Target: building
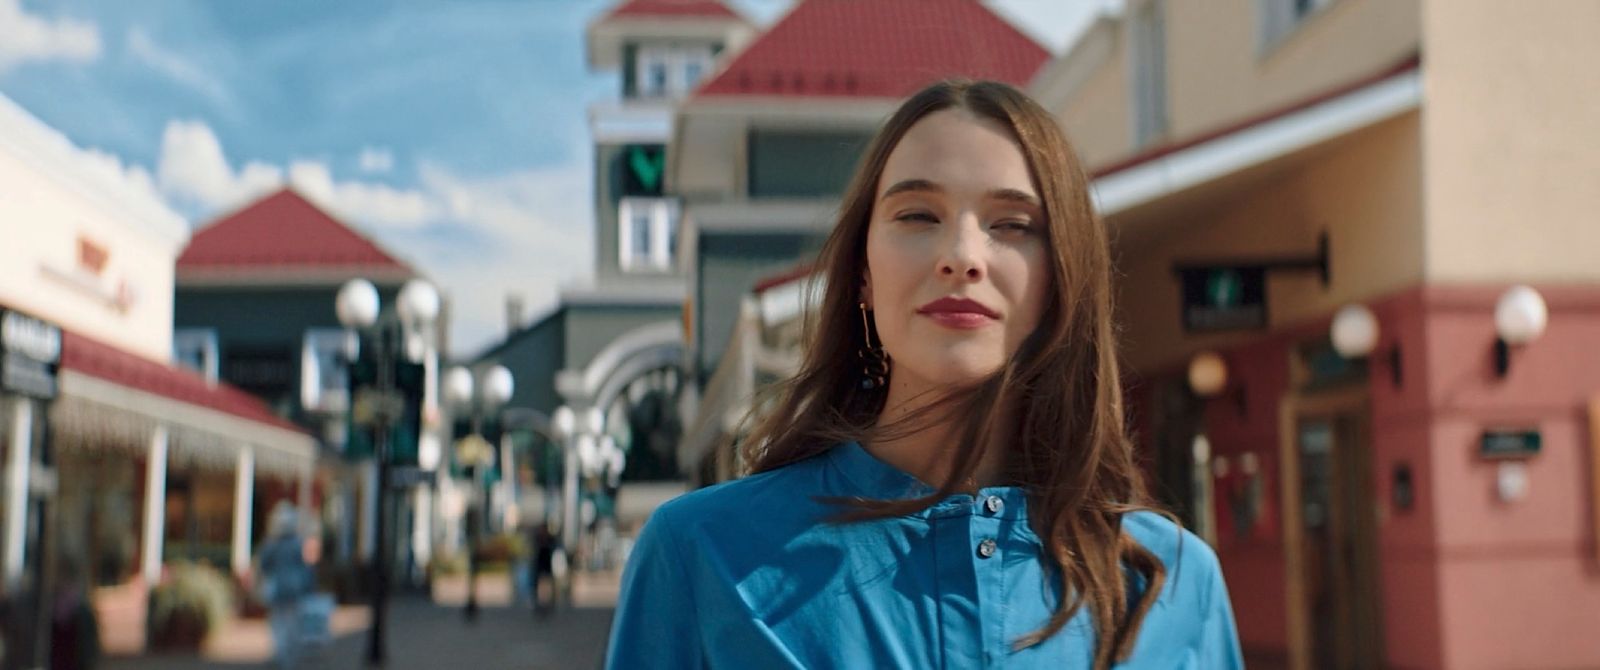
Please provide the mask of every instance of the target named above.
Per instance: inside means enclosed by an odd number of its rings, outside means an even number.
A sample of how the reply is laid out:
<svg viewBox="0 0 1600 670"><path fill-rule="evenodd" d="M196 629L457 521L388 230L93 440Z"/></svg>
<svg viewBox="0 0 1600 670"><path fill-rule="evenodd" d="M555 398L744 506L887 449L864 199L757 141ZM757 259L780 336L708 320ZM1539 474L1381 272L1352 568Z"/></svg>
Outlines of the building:
<svg viewBox="0 0 1600 670"><path fill-rule="evenodd" d="M176 256L190 235L186 221L106 165L104 157L80 149L7 99L0 99L0 237L0 341L5 349L0 377L0 449L4 454L0 572L12 612L37 612L47 626L51 609L33 598L65 579L96 587L95 604L102 612L127 607L142 621L145 592L160 579L167 560L202 559L238 571L247 570L259 524L255 511L280 499L305 499L315 458L315 440L242 390L177 367L172 361L173 283ZM46 658L21 624L7 630L7 658ZM107 649L143 645L140 629L104 630Z"/></svg>
<svg viewBox="0 0 1600 670"><path fill-rule="evenodd" d="M1600 168L1600 135L1591 124L1600 90L1585 64L1600 56L1589 27L1600 24L1600 8L1587 2L1518 7L1489 1L1231 0L1204 4L1134 0L1103 16L1033 81L1033 92L1057 113L1095 174L1096 201L1114 231L1132 414L1158 490L1179 513L1216 544L1251 667L1586 667L1600 664L1600 580L1595 571L1596 437L1600 361L1589 344L1600 326L1600 229L1592 224L1600 193L1572 180ZM1496 329L1497 302L1516 284L1532 284L1548 309L1548 329L1530 343L1496 346L1528 333ZM1540 321L1536 304L1523 324Z"/></svg>
<svg viewBox="0 0 1600 670"><path fill-rule="evenodd" d="M381 305L391 309L404 282L422 277L417 270L291 189L282 189L200 227L176 261L174 350L180 363L259 397L277 414L316 435L324 445L318 479L318 509L328 556L341 564L371 558L375 537L376 467L371 455L345 454L349 412L348 333L336 318L336 295L344 282L363 277L378 287ZM391 537L398 537L390 565L411 565L419 577L435 544L433 493L427 486L410 489ZM418 453L423 469L435 469L442 458L437 393L437 353L447 319L440 319L424 342L422 361L426 375ZM454 490L446 480L441 487L447 496Z"/></svg>
<svg viewBox="0 0 1600 670"><path fill-rule="evenodd" d="M616 446L623 458L559 459L534 475L544 494L524 497L526 515L580 520L574 501L570 518L560 514L564 469L583 470L572 487L582 487L584 500L591 500L601 481L618 475L629 492L616 496L618 520L625 526L641 522L660 500L683 491L674 457L685 407L694 403L684 363L688 260L680 230L682 203L666 187L672 120L678 104L748 41L755 31L751 24L718 0L626 0L590 22L586 35L588 65L596 71L619 71L620 99L596 104L590 110L590 128L595 144L595 285L563 290L558 307L525 325L517 307L509 306L507 338L471 359L471 366L507 365L518 381L509 407L533 411L541 431L536 443L552 443L548 418L560 407L599 414L598 431L580 421L585 436L573 436L574 443L590 439ZM608 463L622 462L622 473L607 473ZM609 505L608 495L600 497L599 507Z"/></svg>
<svg viewBox="0 0 1600 670"><path fill-rule="evenodd" d="M798 263L812 258L831 228L842 192L869 137L906 96L935 81L956 77L995 79L1023 87L1049 58L1049 53L991 10L973 0L882 0L868 3L839 0L802 0L679 107L668 152L668 186L683 202L691 300L689 369L706 395L679 450L678 465L698 481L712 481L731 464L712 447L732 444L748 404L730 389L754 389L752 366L727 363L726 372L738 379L718 380L732 337L749 331L750 319L778 318L760 307L748 313L743 304L762 280L785 277ZM783 305L800 298L797 285L784 292Z"/></svg>

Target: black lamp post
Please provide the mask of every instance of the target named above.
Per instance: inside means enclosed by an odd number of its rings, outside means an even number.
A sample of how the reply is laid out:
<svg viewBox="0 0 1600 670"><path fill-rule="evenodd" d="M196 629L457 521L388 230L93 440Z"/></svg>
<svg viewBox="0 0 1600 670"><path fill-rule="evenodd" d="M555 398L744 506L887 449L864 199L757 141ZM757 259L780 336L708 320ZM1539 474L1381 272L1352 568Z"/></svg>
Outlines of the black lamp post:
<svg viewBox="0 0 1600 670"><path fill-rule="evenodd" d="M397 372L402 356L409 360L425 355L424 334L438 315L439 295L430 283L415 279L406 283L400 292L394 312L387 315L380 314L380 301L376 288L366 279L353 279L341 287L336 299L336 310L341 324L353 331L366 331L374 347L372 360L375 364L372 386L359 389L350 405L358 423L372 428L378 474L375 501L375 540L372 574L372 622L369 631L366 661L372 667L382 666L385 661L385 633L388 581L388 499L391 432L405 411L405 398L398 389Z"/></svg>
<svg viewBox="0 0 1600 670"><path fill-rule="evenodd" d="M457 441L455 448L456 460L464 466L474 489L474 504L469 506L467 522L468 538L467 556L468 566L466 601L463 610L464 617L469 621L476 620L478 609L476 594L477 552L481 528L486 524L487 490L482 477L498 452L483 436L484 420L496 412L511 398L514 388L514 379L509 370L503 366L496 365L484 371L480 384L476 384L472 373L464 367L455 367L448 372L443 384L446 400L454 411L471 415L471 433Z"/></svg>

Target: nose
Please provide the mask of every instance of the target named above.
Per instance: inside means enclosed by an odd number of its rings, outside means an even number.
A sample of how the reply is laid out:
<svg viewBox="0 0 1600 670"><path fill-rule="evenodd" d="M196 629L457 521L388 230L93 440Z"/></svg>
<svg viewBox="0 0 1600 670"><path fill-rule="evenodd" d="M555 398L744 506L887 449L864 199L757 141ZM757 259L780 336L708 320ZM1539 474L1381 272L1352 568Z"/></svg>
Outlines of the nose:
<svg viewBox="0 0 1600 670"><path fill-rule="evenodd" d="M983 278L985 271L982 260L982 248L984 238L974 217L964 215L958 225L948 227L950 231L939 260L938 271L941 276L968 282L975 282Z"/></svg>

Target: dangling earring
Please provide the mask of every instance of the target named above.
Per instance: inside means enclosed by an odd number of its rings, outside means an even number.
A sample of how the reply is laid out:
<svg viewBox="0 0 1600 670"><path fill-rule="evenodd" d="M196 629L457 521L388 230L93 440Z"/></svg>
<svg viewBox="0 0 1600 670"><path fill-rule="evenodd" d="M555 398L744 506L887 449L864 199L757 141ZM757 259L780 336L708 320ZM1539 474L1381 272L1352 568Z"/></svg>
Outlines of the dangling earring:
<svg viewBox="0 0 1600 670"><path fill-rule="evenodd" d="M888 373L888 358L882 347L873 345L870 325L868 319L866 304L862 301L859 305L862 317L864 335L862 348L858 349L858 356L861 360L863 365L863 377L861 381L861 389L870 391L886 385L886 377Z"/></svg>

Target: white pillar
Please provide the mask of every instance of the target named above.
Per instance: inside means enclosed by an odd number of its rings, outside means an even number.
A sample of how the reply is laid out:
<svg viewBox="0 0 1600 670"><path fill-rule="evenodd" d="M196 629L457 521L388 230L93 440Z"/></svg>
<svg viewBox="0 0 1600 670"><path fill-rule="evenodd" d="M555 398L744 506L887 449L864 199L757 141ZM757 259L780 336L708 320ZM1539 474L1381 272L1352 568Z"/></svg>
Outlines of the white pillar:
<svg viewBox="0 0 1600 670"><path fill-rule="evenodd" d="M142 544L142 574L147 584L153 585L159 581L161 573L164 536L165 507L169 437L166 426L157 426L151 437L147 468L147 475L145 491L145 507L144 538Z"/></svg>
<svg viewBox="0 0 1600 670"><path fill-rule="evenodd" d="M5 466L5 495L6 513L4 521L5 536L3 573L8 592L17 586L22 577L24 565L32 442L32 401L19 398L14 404L15 409L10 453Z"/></svg>
<svg viewBox="0 0 1600 670"><path fill-rule="evenodd" d="M426 567L431 559L432 520L433 516L431 491L427 486L416 487L412 495L414 512L413 520L412 546L416 569L420 571Z"/></svg>
<svg viewBox="0 0 1600 670"><path fill-rule="evenodd" d="M252 553L251 541L252 533L254 466L253 450L247 446L239 450L236 478L231 563L235 574L243 575L249 570Z"/></svg>
<svg viewBox="0 0 1600 670"><path fill-rule="evenodd" d="M514 444L511 434L506 431L501 438L499 449L501 478L500 483L500 530L505 531L514 531L520 515L517 508L515 460L512 452Z"/></svg>

